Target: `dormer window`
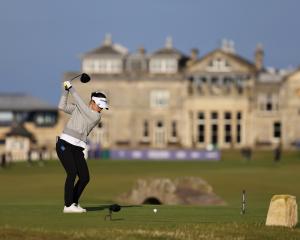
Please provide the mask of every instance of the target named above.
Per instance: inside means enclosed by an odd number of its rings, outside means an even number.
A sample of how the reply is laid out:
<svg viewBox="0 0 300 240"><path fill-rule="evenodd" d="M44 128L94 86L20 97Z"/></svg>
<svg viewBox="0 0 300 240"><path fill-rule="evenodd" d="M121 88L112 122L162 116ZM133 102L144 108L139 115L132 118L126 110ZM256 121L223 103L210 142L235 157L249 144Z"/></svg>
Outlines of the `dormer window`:
<svg viewBox="0 0 300 240"><path fill-rule="evenodd" d="M177 49L173 48L173 43L172 38L168 37L166 40L165 47L154 52L150 59L149 64L149 69L150 73L159 74L174 74L178 72L178 65L180 60L184 57L182 53L180 53Z"/></svg>
<svg viewBox="0 0 300 240"><path fill-rule="evenodd" d="M86 72L91 73L110 74L117 74L122 72L123 68L123 64L121 59L85 59L83 62L83 71Z"/></svg>
<svg viewBox="0 0 300 240"><path fill-rule="evenodd" d="M93 74L93 73L100 74L119 74L123 72L123 66L124 58L128 55L128 50L120 44L115 44L112 42L111 35L107 34L101 46L91 51L84 54L82 62L82 71Z"/></svg>
<svg viewBox="0 0 300 240"><path fill-rule="evenodd" d="M177 60L175 59L151 59L150 62L150 73L176 73L178 68Z"/></svg>
<svg viewBox="0 0 300 240"><path fill-rule="evenodd" d="M119 59L104 59L96 61L95 65L96 69L97 72L102 73L121 73L122 71L122 61Z"/></svg>

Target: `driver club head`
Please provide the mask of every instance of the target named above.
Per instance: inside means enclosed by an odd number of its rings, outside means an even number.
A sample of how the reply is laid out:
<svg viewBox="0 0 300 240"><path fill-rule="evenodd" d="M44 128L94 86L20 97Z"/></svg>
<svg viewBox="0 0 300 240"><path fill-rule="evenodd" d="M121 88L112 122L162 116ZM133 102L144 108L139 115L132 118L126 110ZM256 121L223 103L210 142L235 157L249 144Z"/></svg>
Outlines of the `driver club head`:
<svg viewBox="0 0 300 240"><path fill-rule="evenodd" d="M110 211L115 212L119 212L121 210L121 206L117 204L114 204L110 206L109 209Z"/></svg>
<svg viewBox="0 0 300 240"><path fill-rule="evenodd" d="M86 83L90 81L90 76L88 74L84 73L82 73L80 77L80 81L83 83Z"/></svg>

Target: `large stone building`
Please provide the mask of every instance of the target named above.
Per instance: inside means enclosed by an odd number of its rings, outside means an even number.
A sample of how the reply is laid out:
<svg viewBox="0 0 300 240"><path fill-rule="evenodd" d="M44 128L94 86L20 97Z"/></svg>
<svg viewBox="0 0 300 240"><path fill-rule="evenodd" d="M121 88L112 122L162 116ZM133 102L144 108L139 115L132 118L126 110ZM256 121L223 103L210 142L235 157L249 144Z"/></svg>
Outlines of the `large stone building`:
<svg viewBox="0 0 300 240"><path fill-rule="evenodd" d="M250 61L238 55L230 41L224 41L221 47L205 55L201 55L194 48L188 56L174 48L171 39L167 39L164 47L152 53L147 53L142 47L135 53L129 53L125 47L113 43L110 36L106 36L102 44L97 48L81 55L81 71L65 72L63 80L67 80L83 71L91 75L92 80L88 83L84 84L77 80L73 81L74 86L88 104L91 91L100 90L106 93L109 99L110 110L103 112L102 122L91 133L89 137L91 145L109 149L142 149L146 148L181 149L203 149L214 146L223 149L249 147L274 147L281 144L286 150L300 145L300 127L298 123L300 119L300 68L292 71L268 68L264 66L264 52L262 46L258 45L254 52L254 60ZM22 94L0 94L0 153L7 152L15 153L16 158L25 159L29 149L38 150L46 147L51 156L55 158L55 137L61 133L68 116L58 111L56 106L51 106L38 99Z"/></svg>
<svg viewBox="0 0 300 240"><path fill-rule="evenodd" d="M164 47L152 53L146 53L145 49L141 48L135 53L129 53L125 47L113 43L109 34L99 47L86 53L81 56L81 71L90 74L92 79L89 83L83 84L78 81L74 81L74 85L82 97L88 102L91 91L100 90L106 93L109 99L110 110L104 112L101 124L90 134L90 142L97 144L101 144L102 148L206 148L211 145L220 148L239 148L248 146L274 147L280 143L285 148L292 148L300 139L300 128L297 124L300 119L300 70L291 71L270 69L264 66L264 50L260 44L255 50L253 61L248 60L237 54L231 41L223 41L221 47L205 55L199 55L197 49L193 49L188 56L173 47L172 39L168 38ZM78 72L66 72L63 80L69 79L78 74Z"/></svg>

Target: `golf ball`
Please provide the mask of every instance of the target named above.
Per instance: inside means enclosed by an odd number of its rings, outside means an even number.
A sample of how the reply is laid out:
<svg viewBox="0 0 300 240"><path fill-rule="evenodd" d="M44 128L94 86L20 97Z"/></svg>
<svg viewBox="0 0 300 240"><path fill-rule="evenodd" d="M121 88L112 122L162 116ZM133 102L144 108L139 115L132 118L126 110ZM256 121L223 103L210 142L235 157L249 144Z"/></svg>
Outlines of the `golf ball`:
<svg viewBox="0 0 300 240"><path fill-rule="evenodd" d="M156 208L152 210L154 211L152 212L157 213L157 209Z"/></svg>

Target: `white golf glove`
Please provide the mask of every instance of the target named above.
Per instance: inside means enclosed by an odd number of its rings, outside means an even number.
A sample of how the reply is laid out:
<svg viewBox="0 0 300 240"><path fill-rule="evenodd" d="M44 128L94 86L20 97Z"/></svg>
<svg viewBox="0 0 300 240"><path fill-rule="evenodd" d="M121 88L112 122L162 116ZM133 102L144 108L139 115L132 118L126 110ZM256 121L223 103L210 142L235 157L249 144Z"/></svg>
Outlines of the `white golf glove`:
<svg viewBox="0 0 300 240"><path fill-rule="evenodd" d="M63 83L65 90L67 90L68 91L72 86L70 81L66 81Z"/></svg>

